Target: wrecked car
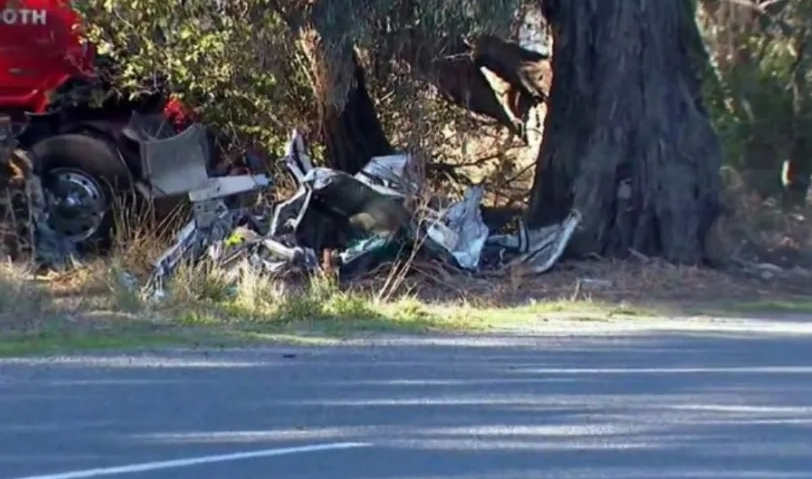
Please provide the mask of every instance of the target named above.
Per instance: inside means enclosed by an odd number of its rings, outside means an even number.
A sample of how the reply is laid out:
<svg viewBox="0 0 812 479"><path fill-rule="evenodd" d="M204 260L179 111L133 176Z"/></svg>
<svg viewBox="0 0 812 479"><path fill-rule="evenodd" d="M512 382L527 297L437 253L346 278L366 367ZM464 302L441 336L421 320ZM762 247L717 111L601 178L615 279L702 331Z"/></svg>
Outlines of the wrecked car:
<svg viewBox="0 0 812 479"><path fill-rule="evenodd" d="M314 165L300 134L294 130L281 161L298 186L294 194L267 209L246 208L231 200L236 196L270 190L274 182L268 174L212 176L208 166L205 135L194 125L178 135L159 135L154 131L163 125L134 115L130 127L139 140L140 164L149 182L136 187L149 189L144 195L187 195L191 205L191 219L176 233L174 243L156 260L145 290L163 295L165 283L181 262L211 261L237 275L240 268L248 267L263 274L312 273L329 267L337 270L341 279L351 279L383 263L393 261L406 252L417 252L446 262L459 270L474 273L521 264L536 274L548 271L561 257L581 218L575 210L561 223L530 231L520 220L514 233L499 233L484 222L481 203L485 193L481 184L468 189L461 199L441 208L438 201L424 201L423 181L417 174L412 155L402 154L374 157L355 175ZM73 243L51 229L48 215L55 207L36 174L30 175L26 189L39 261L53 265L73 257ZM11 147L3 147L5 157Z"/></svg>
<svg viewBox="0 0 812 479"><path fill-rule="evenodd" d="M486 264L498 269L521 263L537 274L548 271L562 255L580 220L580 213L573 211L562 223L531 231L520 222L516 233L494 235L482 219L481 204L485 189L480 185L469 188L464 197L441 210L418 204L423 184L414 172L413 158L406 154L373 157L356 175L314 165L301 136L294 130L288 143L285 155L281 160L299 187L294 194L265 212L227 208L225 198L230 195L270 187L270 181L261 182L249 177L216 180L230 182L188 193L193 205L193 219L177 234L177 242L158 259L150 283L152 291L162 291L162 285L181 261L207 259L236 272L240 264L270 275L295 271L312 273L329 266L338 270L341 279L352 278L411 249L418 248L426 254L446 260L460 270L476 273Z"/></svg>

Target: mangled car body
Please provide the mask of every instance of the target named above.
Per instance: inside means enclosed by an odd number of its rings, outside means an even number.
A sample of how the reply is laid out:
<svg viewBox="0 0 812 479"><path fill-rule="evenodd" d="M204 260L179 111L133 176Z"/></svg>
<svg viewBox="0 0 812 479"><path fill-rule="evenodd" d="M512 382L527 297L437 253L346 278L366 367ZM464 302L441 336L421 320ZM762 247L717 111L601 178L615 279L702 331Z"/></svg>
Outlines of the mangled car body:
<svg viewBox="0 0 812 479"><path fill-rule="evenodd" d="M470 187L461 199L442 208L433 200L424 201L425 193L412 156L401 154L371 158L361 171L353 175L315 165L307 152L301 135L293 131L282 161L298 187L294 194L266 209L236 207L235 196L269 190L273 185L272 178L264 174L212 177L207 169L204 136L192 128L179 135L141 140L142 166L151 179L148 187L164 194L187 194L192 206L191 219L176 235L174 244L154 262L154 270L145 287L150 294L163 294L166 281L182 262L211 261L235 274L247 267L263 274L312 273L329 266L338 270L340 279L350 279L408 251L430 256L469 273L504 268L519 262L538 274L549 270L561 256L581 217L576 211L561 223L537 230L528 230L520 221L517 230L509 234L495 233L483 220L481 204L485 192L482 186ZM61 245L44 246L55 237L47 231L48 205L36 180L33 176L28 189L39 249L71 254Z"/></svg>
<svg viewBox="0 0 812 479"><path fill-rule="evenodd" d="M203 255L227 268L248 267L269 274L279 274L293 271L314 272L324 267L325 257L345 280L367 271L381 262L394 260L402 251L418 248L421 252L446 261L461 270L476 273L487 263L490 268L504 268L519 262L537 274L548 271L562 255L581 217L575 211L561 223L530 231L520 221L517 233L493 234L483 220L480 204L484 195L482 185L470 188L462 199L441 210L421 204L422 182L415 173L412 156L405 154L374 157L355 175L323 167L314 166L300 135L294 130L282 161L298 185L297 191L287 199L276 204L270 214L227 209L223 198L191 193L195 218L178 234L178 242L158 260L151 284L160 285L183 257L199 258Z"/></svg>

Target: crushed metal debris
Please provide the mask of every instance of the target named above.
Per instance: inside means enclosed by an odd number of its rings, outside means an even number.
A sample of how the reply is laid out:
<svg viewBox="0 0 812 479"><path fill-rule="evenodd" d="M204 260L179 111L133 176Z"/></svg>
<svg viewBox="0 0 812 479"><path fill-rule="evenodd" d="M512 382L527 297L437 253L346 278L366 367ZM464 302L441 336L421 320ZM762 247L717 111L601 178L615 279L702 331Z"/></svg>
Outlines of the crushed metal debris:
<svg viewBox="0 0 812 479"><path fill-rule="evenodd" d="M143 286L127 275L122 282L154 299L166 297L169 280L181 263L209 261L224 269L235 282L246 269L262 274L314 273L327 267L337 270L340 279L351 279L403 254L419 254L442 260L458 269L472 273L504 269L519 264L538 275L550 270L562 255L582 216L575 210L559 224L531 230L520 219L512 232L503 232L483 220L481 204L485 191L481 185L470 187L461 199L443 207L439 198L426 196L422 179L417 175L413 157L405 154L374 157L355 175L314 165L300 134L293 130L282 162L297 184L297 191L285 200L265 209L236 207L231 199L238 195L267 191L275 185L269 175L250 175L211 177L205 172L205 159L199 155L175 155L171 158L162 158L162 151L193 151L200 146L183 143L200 141L201 135L184 134L152 141L143 139L142 154L146 166L157 175L150 182L159 185L170 183L173 191L187 194L192 206L191 220L175 235L175 243L156 260L149 280ZM41 258L52 266L73 253L47 229L47 205L36 175L31 175L28 189L38 252L51 252Z"/></svg>

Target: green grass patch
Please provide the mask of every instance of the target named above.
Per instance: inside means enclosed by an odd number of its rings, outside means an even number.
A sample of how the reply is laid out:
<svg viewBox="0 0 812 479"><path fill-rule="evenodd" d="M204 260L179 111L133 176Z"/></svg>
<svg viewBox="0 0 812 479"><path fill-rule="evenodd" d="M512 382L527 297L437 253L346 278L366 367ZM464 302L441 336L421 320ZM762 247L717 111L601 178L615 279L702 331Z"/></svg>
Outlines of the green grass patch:
<svg viewBox="0 0 812 479"><path fill-rule="evenodd" d="M707 314L717 313L714 315L724 316L732 313L745 314L812 314L812 297L799 297L797 298L771 299L766 299L750 301L737 301L714 306L706 309Z"/></svg>
<svg viewBox="0 0 812 479"><path fill-rule="evenodd" d="M180 343L180 336L157 334L134 334L117 330L114 334L86 333L78 334L41 331L34 333L16 333L3 335L0 339L0 357L12 357L39 354L60 354L80 351L113 349L118 350L123 350L155 346L165 346Z"/></svg>
<svg viewBox="0 0 812 479"><path fill-rule="evenodd" d="M592 303L567 303L560 301L508 308L480 308L464 305L427 305L414 300L403 300L380 304L360 296L343 297L324 303L315 302L312 298L290 297L287 302L262 315L255 310L243 314L231 304L200 303L163 312L164 316L158 319L157 312L118 319L105 319L97 326L90 315L77 325L55 314L48 326L29 332L12 332L0 335L0 356L47 355L106 350L127 350L176 346L213 348L231 346L251 346L275 343L322 344L366 334L387 333L415 334L451 332L479 333L502 327L531 327L547 320L608 320L620 314L626 317L641 317L643 311Z"/></svg>
<svg viewBox="0 0 812 479"><path fill-rule="evenodd" d="M599 301L550 300L535 302L525 305L501 308L497 307L487 308L469 308L465 313L485 324L498 326L507 322L511 323L534 322L540 320L602 320L640 318L645 318L659 315L653 308L622 303L616 304Z"/></svg>
<svg viewBox="0 0 812 479"><path fill-rule="evenodd" d="M373 292L342 288L330 277L316 277L303 284L294 284L248 273L235 283L226 279L221 272L198 268L179 271L169 286L169 297L156 305L119 286L113 279L105 282L109 290L102 299L91 304L85 301L71 311L45 295L42 285L31 286L15 279L0 304L13 317L37 316L37 321L20 322L17 330L0 327L0 356L14 356L30 354L58 354L77 351L144 348L173 346L233 346L283 342L321 343L368 333L392 333L419 334L433 332L484 332L505 327L517 328L537 326L547 320L607 320L618 317L626 318L652 316L654 311L629 305L567 300L537 301L511 307L479 306L473 303L427 304L407 295L388 297Z"/></svg>

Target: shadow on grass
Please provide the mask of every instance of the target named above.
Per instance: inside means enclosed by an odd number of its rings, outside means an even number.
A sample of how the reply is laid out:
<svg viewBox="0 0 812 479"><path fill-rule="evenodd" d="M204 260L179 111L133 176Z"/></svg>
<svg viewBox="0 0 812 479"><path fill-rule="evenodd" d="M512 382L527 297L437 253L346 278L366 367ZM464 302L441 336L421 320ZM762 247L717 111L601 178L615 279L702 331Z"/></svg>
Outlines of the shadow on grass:
<svg viewBox="0 0 812 479"><path fill-rule="evenodd" d="M308 343L337 340L354 334L366 332L371 333L399 332L413 334L450 329L450 324L432 316L388 315L356 303L341 314L329 314L323 311L318 315L308 316L300 304L283 305L280 309L291 316L272 316L262 317L240 313L234 306L225 306L197 304L176 316L153 322L143 319L107 321L103 327L74 327L64 323L50 323L37 329L9 332L0 335L0 357L64 354L83 351L134 350L171 347L198 347L213 348L247 346L283 342L304 342Z"/></svg>
<svg viewBox="0 0 812 479"><path fill-rule="evenodd" d="M235 286L219 272L200 269L181 270L170 287L167 299L159 304L146 301L130 289L116 284L118 273L113 267L103 274L109 279L101 282L107 288L103 301L70 310L64 307L64 297L56 307L46 291L35 283L14 282L7 290L16 289L16 298L36 293L39 319L32 327L15 329L13 334L0 335L0 355L53 354L84 350L127 349L162 346L204 347L254 345L258 343L336 340L359 334L390 333L417 334L435 332L487 332L507 328L519 330L540 328L546 321L565 320L606 321L616 319L644 319L659 315L656 309L629 304L587 300L551 299L504 305L462 300L452 303L427 303L414 297L404 296L389 300L377 299L376 290L342 289L331 278L317 277L299 284L257 276L243 276ZM26 303L10 296L1 303L8 308ZM19 321L20 314L10 316Z"/></svg>
<svg viewBox="0 0 812 479"><path fill-rule="evenodd" d="M434 306L407 300L377 304L359 296L338 296L321 303L302 295L278 302L275 309L262 311L237 304L219 304L215 302L200 302L162 311L163 318L151 324L146 318L156 314L144 315L142 319L118 320L104 328L80 330L64 328L0 339L0 356L111 349L122 350L172 346L216 348L223 347L258 346L276 343L326 344L360 335L394 333L411 335L460 332L475 334L507 328L532 328L549 320L609 321L614 315L645 320L644 312L635 309L595 303L565 304L560 301L540 303L522 307L481 309L468 307Z"/></svg>
<svg viewBox="0 0 812 479"><path fill-rule="evenodd" d="M695 305L687 309L690 313L722 317L743 317L757 319L783 315L809 315L812 319L812 296L796 296L787 298L773 299L742 300L732 301L721 301L716 303Z"/></svg>
<svg viewBox="0 0 812 479"><path fill-rule="evenodd" d="M32 327L9 329L0 336L0 355L5 357L35 354L55 354L94 350L126 350L173 346L211 348L283 341L311 341L318 338L339 339L354 333L371 332L391 332L418 333L466 327L462 323L440 317L428 310L420 302L403 300L395 302L377 303L364 296L335 290L310 288L302 291L292 291L288 294L251 297L243 295L228 299L223 296L196 299L180 298L158 307L151 307L130 294L114 290L110 295L110 311L84 311L79 315L57 310L46 320L40 320Z"/></svg>
<svg viewBox="0 0 812 479"><path fill-rule="evenodd" d="M178 336L158 333L151 333L138 334L131 332L118 331L107 333L100 331L68 331L45 330L36 332L18 333L11 333L3 336L0 340L0 357L10 357L37 354L56 354L87 350L122 349L140 348L154 346L162 346L181 343Z"/></svg>
<svg viewBox="0 0 812 479"><path fill-rule="evenodd" d="M282 297L271 303L259 305L244 303L238 300L221 303L208 301L195 304L191 307L187 304L170 312L171 321L188 326L202 326L228 328L236 332L252 332L292 333L339 336L359 332L407 332L416 333L455 329L465 327L457 318L445 318L417 301L404 300L386 303L373 301L363 296L344 293L337 293L324 297L302 293Z"/></svg>

